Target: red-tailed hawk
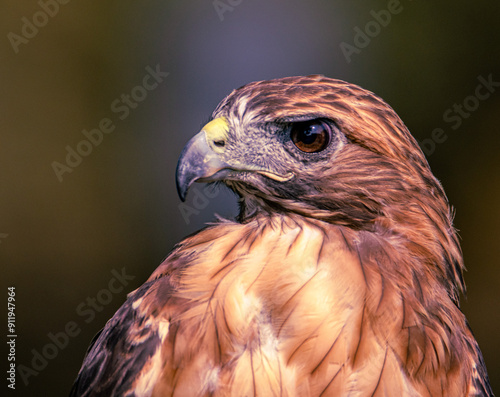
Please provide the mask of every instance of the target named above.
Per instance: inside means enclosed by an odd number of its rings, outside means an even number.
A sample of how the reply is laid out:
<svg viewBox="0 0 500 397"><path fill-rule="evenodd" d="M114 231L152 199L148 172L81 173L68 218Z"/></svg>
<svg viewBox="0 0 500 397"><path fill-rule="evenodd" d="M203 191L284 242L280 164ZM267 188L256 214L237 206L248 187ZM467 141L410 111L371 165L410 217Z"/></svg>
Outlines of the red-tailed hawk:
<svg viewBox="0 0 500 397"><path fill-rule="evenodd" d="M446 196L413 137L395 112L377 96L353 84L316 75L250 83L232 92L216 108L209 123L186 146L179 161L177 171L178 192L183 200L192 182L216 182L225 184L239 196L240 212L236 221L221 220L182 241L141 287L134 291L92 343L71 393L76 396L493 396L481 352L459 307L459 293L464 290L462 257Z"/></svg>

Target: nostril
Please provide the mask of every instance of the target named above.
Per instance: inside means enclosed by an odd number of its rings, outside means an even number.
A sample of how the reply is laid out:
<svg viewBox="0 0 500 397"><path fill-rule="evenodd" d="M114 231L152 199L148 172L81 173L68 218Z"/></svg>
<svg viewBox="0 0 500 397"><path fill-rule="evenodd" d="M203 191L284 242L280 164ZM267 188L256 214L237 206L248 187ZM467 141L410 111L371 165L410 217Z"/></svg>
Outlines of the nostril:
<svg viewBox="0 0 500 397"><path fill-rule="evenodd" d="M214 145L219 147L223 147L225 146L225 142L222 140L218 140L220 141L214 141Z"/></svg>

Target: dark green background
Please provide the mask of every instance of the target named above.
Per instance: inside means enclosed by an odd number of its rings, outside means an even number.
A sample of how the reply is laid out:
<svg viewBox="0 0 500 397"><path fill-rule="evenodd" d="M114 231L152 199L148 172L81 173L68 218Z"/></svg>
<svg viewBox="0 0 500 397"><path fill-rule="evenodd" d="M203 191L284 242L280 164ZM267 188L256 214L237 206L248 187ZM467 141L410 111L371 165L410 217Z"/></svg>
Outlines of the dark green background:
<svg viewBox="0 0 500 397"><path fill-rule="evenodd" d="M341 41L352 45L356 26L363 30L377 12L388 7L388 1L242 1L220 17L211 1L68 1L16 55L7 37L10 31L20 35L23 17L30 19L41 9L39 3L5 0L0 15L2 37L0 51L0 232L9 235L0 239L4 318L8 284L17 287L17 363L31 367L32 348L40 352L50 341L47 334L61 332L69 322L75 322L81 331L25 386L18 374L16 396L66 396L79 368L89 341L125 299L125 295L143 282L177 242L219 214L229 216L236 214L235 198L226 191L205 202L195 202L192 191L186 204L206 206L201 213L191 216L187 225L180 211L174 178L176 161L184 144L203 125L218 102L232 89L251 81L293 75L319 73L353 82L377 93L392 105L419 141L429 138L434 128L442 128L448 136L428 158L435 175L441 180L456 211L456 226L460 231L467 270L468 298L461 303L482 349L494 389L500 390L500 265L499 152L500 86L455 130L442 118L445 111L474 93L480 75L500 82L499 1L441 2L400 0L400 12L348 63L340 48ZM107 116L117 128L59 183L50 165L54 161L64 162L67 144L73 148L83 139L82 130L94 128ZM146 66L157 66L170 75L123 121L110 110L110 103L143 81ZM123 268L135 278L94 318L77 314L77 307L107 287L113 271ZM5 357L1 368L8 368ZM8 389L5 379L0 387Z"/></svg>

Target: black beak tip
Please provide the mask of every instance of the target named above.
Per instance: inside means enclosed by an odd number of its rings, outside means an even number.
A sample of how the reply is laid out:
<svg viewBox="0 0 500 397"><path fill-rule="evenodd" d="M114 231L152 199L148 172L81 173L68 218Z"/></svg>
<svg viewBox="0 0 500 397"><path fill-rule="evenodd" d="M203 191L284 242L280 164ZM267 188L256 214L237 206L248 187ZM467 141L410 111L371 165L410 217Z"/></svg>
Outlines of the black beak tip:
<svg viewBox="0 0 500 397"><path fill-rule="evenodd" d="M188 190L192 182L188 181L189 178L186 178L186 176L184 172L180 172L179 168L179 164L177 167L176 174L176 186L178 195L182 202L185 202Z"/></svg>
<svg viewBox="0 0 500 397"><path fill-rule="evenodd" d="M182 202L185 202L186 197L184 193L178 188L177 191L179 197Z"/></svg>
<svg viewBox="0 0 500 397"><path fill-rule="evenodd" d="M184 202L186 201L187 189L183 187L179 186L179 184L177 184L177 192L179 197L182 202Z"/></svg>

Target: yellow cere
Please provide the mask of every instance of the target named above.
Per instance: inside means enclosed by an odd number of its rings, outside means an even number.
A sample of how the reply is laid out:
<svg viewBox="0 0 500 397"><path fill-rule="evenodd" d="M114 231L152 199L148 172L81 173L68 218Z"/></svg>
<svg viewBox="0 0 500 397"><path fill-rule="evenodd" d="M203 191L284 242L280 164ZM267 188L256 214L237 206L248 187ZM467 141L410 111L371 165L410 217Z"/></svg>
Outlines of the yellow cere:
<svg viewBox="0 0 500 397"><path fill-rule="evenodd" d="M227 135L229 127L226 117L220 117L215 119L214 119L205 125L202 130L205 131L208 142L223 141L227 140Z"/></svg>

